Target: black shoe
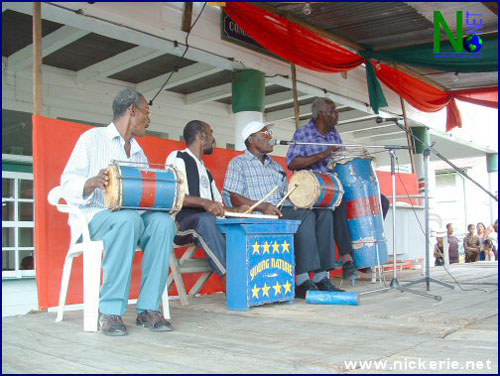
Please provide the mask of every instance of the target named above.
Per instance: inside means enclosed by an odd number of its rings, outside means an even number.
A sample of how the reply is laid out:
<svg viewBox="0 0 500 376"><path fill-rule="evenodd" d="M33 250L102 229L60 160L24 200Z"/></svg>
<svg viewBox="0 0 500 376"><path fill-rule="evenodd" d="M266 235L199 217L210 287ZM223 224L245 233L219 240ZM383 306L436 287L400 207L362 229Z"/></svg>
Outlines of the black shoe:
<svg viewBox="0 0 500 376"><path fill-rule="evenodd" d="M318 288L314 282L309 279L302 283L302 284L295 287L295 297L298 298L305 299L305 298L307 291L312 290L318 290Z"/></svg>
<svg viewBox="0 0 500 376"><path fill-rule="evenodd" d="M173 329L171 324L163 317L162 313L158 311L147 310L137 315L136 321L137 325L149 328L152 331L156 331L160 332L167 331L172 331Z"/></svg>
<svg viewBox="0 0 500 376"><path fill-rule="evenodd" d="M316 283L317 288L322 291L328 291L341 292L345 292L345 290L338 288L331 282L329 278L326 277L321 280L321 281Z"/></svg>
<svg viewBox="0 0 500 376"><path fill-rule="evenodd" d="M343 272L342 279L346 280L359 278L358 273L352 261L348 261L343 264L342 268Z"/></svg>
<svg viewBox="0 0 500 376"><path fill-rule="evenodd" d="M122 320L121 316L117 315L100 314L98 322L99 322L99 327L103 334L110 336L122 336L127 335L127 330Z"/></svg>

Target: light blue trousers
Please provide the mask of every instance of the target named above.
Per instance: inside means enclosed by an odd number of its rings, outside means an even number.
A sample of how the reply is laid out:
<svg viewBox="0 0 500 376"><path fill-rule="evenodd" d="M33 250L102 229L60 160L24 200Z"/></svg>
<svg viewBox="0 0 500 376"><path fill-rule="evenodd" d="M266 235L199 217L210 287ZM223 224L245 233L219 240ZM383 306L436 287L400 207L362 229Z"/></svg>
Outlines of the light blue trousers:
<svg viewBox="0 0 500 376"><path fill-rule="evenodd" d="M90 235L93 240L103 240L104 244L103 271L103 282L100 292L99 311L103 314L123 315L127 309L131 280L133 260L138 241L143 251L141 287L137 304L137 312L139 313L145 310L159 310L159 306L168 276L170 254L173 248L173 239L177 229L175 223L167 213L161 212L146 212L141 215L136 210L122 210L114 212L106 210L97 214L89 224Z"/></svg>

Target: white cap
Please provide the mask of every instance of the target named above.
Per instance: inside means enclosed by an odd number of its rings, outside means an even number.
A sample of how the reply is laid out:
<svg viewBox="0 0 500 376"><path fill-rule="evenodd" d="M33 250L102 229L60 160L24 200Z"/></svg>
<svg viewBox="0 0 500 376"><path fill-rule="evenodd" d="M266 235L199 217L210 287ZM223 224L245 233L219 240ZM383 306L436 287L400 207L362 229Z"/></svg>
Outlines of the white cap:
<svg viewBox="0 0 500 376"><path fill-rule="evenodd" d="M268 129L272 128L273 124L274 123L265 123L258 121L251 121L242 129L241 134L243 141L245 141L250 135L259 131L265 127L267 126Z"/></svg>

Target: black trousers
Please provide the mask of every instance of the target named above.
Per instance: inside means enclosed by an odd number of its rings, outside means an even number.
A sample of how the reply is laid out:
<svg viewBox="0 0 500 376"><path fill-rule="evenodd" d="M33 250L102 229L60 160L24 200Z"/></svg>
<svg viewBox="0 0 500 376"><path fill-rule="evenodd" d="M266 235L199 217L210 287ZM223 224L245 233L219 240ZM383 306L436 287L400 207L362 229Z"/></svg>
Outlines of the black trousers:
<svg viewBox="0 0 500 376"><path fill-rule="evenodd" d="M297 209L288 206L282 208L283 219L302 220L297 232L294 237L295 249L295 268L296 274L300 274L308 272L325 271L334 269L335 265L334 223L332 211L327 209L317 209L313 210L301 209Z"/></svg>
<svg viewBox="0 0 500 376"><path fill-rule="evenodd" d="M347 218L347 207L345 199L343 197L341 204L333 211L334 225L334 235L340 255L343 256L349 253L352 253L351 235L348 227ZM383 216L384 220L386 216L389 209L390 203L386 196L381 194L381 203Z"/></svg>

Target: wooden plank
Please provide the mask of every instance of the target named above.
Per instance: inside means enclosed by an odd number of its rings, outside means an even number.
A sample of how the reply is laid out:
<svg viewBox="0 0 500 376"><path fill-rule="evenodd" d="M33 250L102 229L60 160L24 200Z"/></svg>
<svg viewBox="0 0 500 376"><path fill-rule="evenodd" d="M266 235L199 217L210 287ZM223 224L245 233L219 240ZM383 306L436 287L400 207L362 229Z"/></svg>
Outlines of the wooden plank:
<svg viewBox="0 0 500 376"><path fill-rule="evenodd" d="M41 2L34 2L33 5L33 77L33 104L34 106L33 113L39 115L43 115L43 87L42 64L42 32L41 9Z"/></svg>
<svg viewBox="0 0 500 376"><path fill-rule="evenodd" d="M193 3L191 2L188 2L184 3L184 9L182 23L182 31L189 33L191 29L192 17L193 7Z"/></svg>

